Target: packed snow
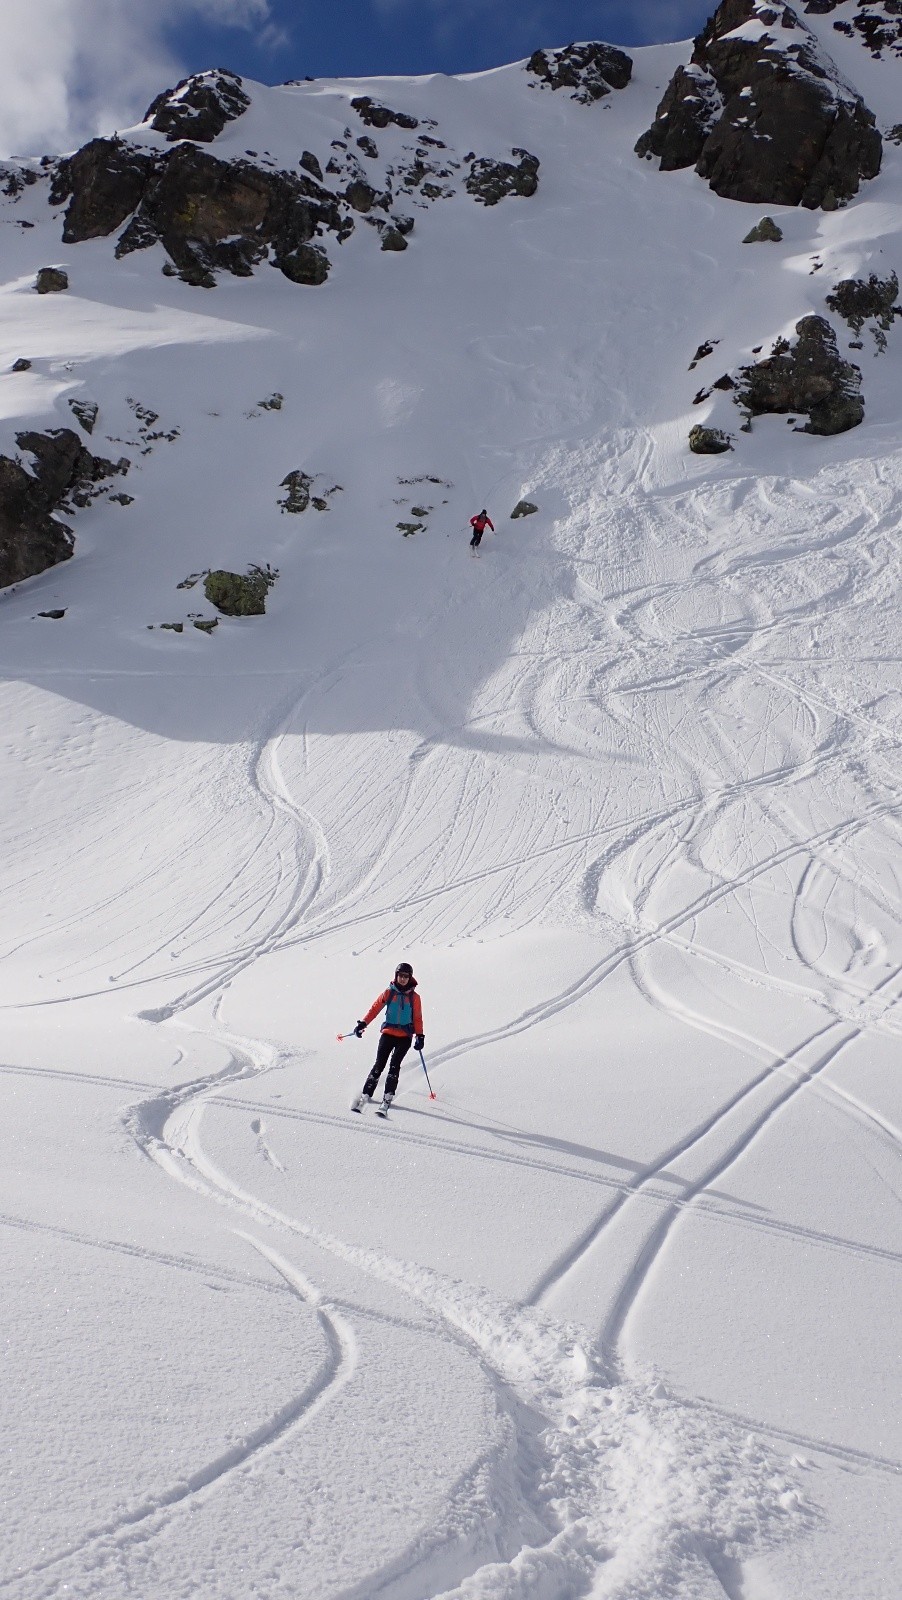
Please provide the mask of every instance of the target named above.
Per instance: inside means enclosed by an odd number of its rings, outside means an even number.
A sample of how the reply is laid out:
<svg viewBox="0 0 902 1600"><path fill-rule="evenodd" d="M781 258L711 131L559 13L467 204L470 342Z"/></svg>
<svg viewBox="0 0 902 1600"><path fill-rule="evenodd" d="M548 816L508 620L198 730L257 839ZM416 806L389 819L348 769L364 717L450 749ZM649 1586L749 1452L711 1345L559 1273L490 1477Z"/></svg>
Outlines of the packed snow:
<svg viewBox="0 0 902 1600"><path fill-rule="evenodd" d="M246 87L253 103L211 149L293 165L304 148L326 162L360 92L424 119L452 153L540 158L539 193L485 209L463 192L418 208L406 253L386 254L361 220L320 288L297 287L266 265L205 292L161 274L162 246L115 261L113 238L63 246L43 181L2 203L0 450L14 454L16 429L73 426L70 398L100 404L91 450L130 457L127 506L101 498L77 514L75 558L2 594L3 1126L0 1209L6 1303L0 1593L14 1600L296 1597L332 1600L898 1600L902 1514L898 1283L902 1200L899 527L902 504L901 332L861 337L865 424L825 440L764 416L745 434L728 395L693 406L695 392L792 329L843 277L902 269L902 149L887 141L882 175L834 214L771 208L784 243L743 246L762 209L718 199L692 171L664 174L632 153L686 44L637 51L631 86L588 107L535 85L520 64L472 77ZM372 1061L378 1027L347 1037L403 958L413 962L423 1006L430 1090L412 1052L387 1121L348 1113ZM897 120L898 62L876 62L825 17L807 19L885 127ZM191 626L214 615L197 574L252 563L279 569L264 616ZM280 483L292 469L310 474L328 509L283 513ZM688 430L711 417L736 435L728 455L691 456ZM34 295L37 268L66 268L69 293ZM468 519L484 505L496 526L471 558ZM380 161L400 159L408 132L377 131Z"/></svg>

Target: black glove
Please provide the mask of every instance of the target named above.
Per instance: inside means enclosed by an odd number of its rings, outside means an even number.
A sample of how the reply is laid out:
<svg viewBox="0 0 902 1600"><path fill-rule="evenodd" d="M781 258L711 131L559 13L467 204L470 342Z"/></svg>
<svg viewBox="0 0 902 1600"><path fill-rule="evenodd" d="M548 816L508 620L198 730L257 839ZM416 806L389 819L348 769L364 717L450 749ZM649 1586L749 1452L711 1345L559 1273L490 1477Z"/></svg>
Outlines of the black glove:
<svg viewBox="0 0 902 1600"><path fill-rule="evenodd" d="M363 1021L358 1021L353 1031L354 1034L358 1039L362 1037L365 1030L366 1025Z"/></svg>
<svg viewBox="0 0 902 1600"><path fill-rule="evenodd" d="M420 1033L414 1037L414 1049L421 1053L424 1047L425 1039L424 1034Z"/></svg>

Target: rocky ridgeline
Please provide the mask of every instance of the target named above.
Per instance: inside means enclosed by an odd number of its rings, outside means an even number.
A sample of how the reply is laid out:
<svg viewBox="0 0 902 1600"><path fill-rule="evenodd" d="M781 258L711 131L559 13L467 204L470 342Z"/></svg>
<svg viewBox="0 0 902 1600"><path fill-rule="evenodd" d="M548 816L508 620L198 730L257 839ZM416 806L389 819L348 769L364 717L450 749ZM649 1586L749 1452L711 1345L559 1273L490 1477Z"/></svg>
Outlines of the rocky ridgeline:
<svg viewBox="0 0 902 1600"><path fill-rule="evenodd" d="M734 200L832 209L857 193L861 180L876 177L881 165L882 141L874 117L791 6L779 0L723 0L695 42L690 64L677 69L659 106L652 127L637 141L637 155L658 159L663 171L693 166L717 194Z"/></svg>
<svg viewBox="0 0 902 1600"><path fill-rule="evenodd" d="M536 193L539 161L525 150L512 150L514 161L454 153L436 133L437 123L392 109L365 95L349 101L362 129L374 129L392 140L387 154L381 154L373 134L346 127L343 138L333 140L325 165L311 150L302 152L297 172L278 169L270 157L248 149L240 159L224 159L205 147L244 114L251 102L238 75L221 69L188 78L153 101L144 123L174 146L166 151L119 137L94 139L52 168L50 204L64 207L63 240L69 244L118 233L117 257L161 243L169 259L163 270L194 286L214 287L218 272L247 276L266 260L297 284L320 285L329 274L328 236L343 244L361 218L377 231L383 251L404 251L415 219L397 205L425 207L462 189L483 205Z"/></svg>
<svg viewBox="0 0 902 1600"><path fill-rule="evenodd" d="M71 557L74 543L72 529L53 514L60 510L67 514L90 503L104 481L127 472L131 462L125 457L116 462L90 454L74 431L63 428L43 433L22 431L15 436L18 447L33 457L33 471L8 456L0 456L0 588L21 581Z"/></svg>

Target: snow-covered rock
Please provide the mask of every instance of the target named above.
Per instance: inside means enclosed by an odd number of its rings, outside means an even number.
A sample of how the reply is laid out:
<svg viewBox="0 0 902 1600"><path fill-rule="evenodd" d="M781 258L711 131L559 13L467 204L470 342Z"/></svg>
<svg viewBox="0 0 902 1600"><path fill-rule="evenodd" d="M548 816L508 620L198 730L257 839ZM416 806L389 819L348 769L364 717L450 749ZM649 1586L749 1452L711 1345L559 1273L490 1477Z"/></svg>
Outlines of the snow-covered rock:
<svg viewBox="0 0 902 1600"><path fill-rule="evenodd" d="M221 133L228 123L238 118L252 104L239 76L227 68L219 68L207 72L195 74L183 80L173 89L165 91L155 98L145 115L145 122L156 131L164 133L168 141L187 139L209 143Z"/></svg>
<svg viewBox="0 0 902 1600"><path fill-rule="evenodd" d="M847 83L812 31L784 0L724 0L695 41L691 64L678 67L659 106L654 122L636 144L637 155L658 158L664 170L694 165L717 194L735 200L830 209L856 195L862 179L871 179L880 171L882 144L876 120L859 93Z"/></svg>

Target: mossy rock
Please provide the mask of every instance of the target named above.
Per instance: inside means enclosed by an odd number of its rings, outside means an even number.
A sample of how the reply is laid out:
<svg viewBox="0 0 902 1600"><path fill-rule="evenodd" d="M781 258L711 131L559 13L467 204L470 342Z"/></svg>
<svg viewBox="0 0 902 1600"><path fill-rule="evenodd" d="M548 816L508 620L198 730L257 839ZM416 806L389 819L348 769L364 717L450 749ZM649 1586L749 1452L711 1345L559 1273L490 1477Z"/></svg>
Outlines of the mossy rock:
<svg viewBox="0 0 902 1600"><path fill-rule="evenodd" d="M45 267L38 270L34 288L40 294L62 292L69 289L69 280L68 275L64 270L52 267Z"/></svg>
<svg viewBox="0 0 902 1600"><path fill-rule="evenodd" d="M537 505L531 502L524 500L520 500L511 513L511 520L516 519L537 513L539 509Z"/></svg>
<svg viewBox="0 0 902 1600"><path fill-rule="evenodd" d="M400 521L395 525L405 538L412 536L425 529L425 523L421 522L408 522Z"/></svg>
<svg viewBox="0 0 902 1600"><path fill-rule="evenodd" d="M770 216L765 216L745 237L742 242L746 244L758 242L773 242L777 243L783 241L783 232Z"/></svg>
<svg viewBox="0 0 902 1600"><path fill-rule="evenodd" d="M691 452L699 454L719 454L732 450L730 435L719 429L696 425L689 433L689 445Z"/></svg>
<svg viewBox="0 0 902 1600"><path fill-rule="evenodd" d="M222 569L211 570L204 578L204 590L207 601L223 614L231 616L265 615L265 603L267 592L279 574L268 568L252 567L243 575Z"/></svg>

